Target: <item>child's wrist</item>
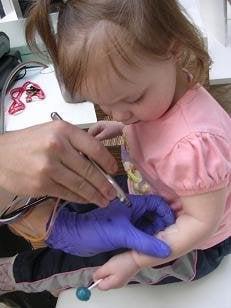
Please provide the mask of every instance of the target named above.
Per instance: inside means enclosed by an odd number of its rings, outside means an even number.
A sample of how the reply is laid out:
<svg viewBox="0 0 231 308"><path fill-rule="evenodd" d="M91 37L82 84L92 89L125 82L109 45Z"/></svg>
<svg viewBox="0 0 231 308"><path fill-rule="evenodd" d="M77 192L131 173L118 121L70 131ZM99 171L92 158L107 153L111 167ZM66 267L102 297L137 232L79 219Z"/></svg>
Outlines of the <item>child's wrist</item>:
<svg viewBox="0 0 231 308"><path fill-rule="evenodd" d="M131 255L133 259L133 260L136 264L140 271L143 268L148 267L152 267L158 265L158 260L161 260L151 256L145 255L136 251L131 251Z"/></svg>
<svg viewBox="0 0 231 308"><path fill-rule="evenodd" d="M143 266L141 264L139 261L139 255L136 251L132 250L131 252L130 250L130 255L133 261L133 262L137 268L137 271L141 270Z"/></svg>

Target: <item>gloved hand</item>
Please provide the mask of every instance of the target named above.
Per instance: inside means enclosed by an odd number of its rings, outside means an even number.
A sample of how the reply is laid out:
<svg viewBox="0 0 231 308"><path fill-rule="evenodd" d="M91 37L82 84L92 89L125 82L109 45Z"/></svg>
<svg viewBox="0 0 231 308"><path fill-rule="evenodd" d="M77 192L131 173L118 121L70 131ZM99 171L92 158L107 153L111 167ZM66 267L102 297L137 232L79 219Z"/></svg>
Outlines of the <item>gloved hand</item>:
<svg viewBox="0 0 231 308"><path fill-rule="evenodd" d="M47 245L53 248L62 250L68 253L75 255L88 257L96 254L121 248L125 248L132 249L145 254L157 257L164 258L170 255L171 251L168 245L162 241L156 238L153 234L164 229L175 221L174 214L168 205L161 197L153 195L129 195L129 198L132 203L132 207L127 207L117 199L111 202L107 208L98 208L89 212L80 214L73 212L66 208L60 210L47 240ZM152 213L153 219L148 218L144 215Z"/></svg>

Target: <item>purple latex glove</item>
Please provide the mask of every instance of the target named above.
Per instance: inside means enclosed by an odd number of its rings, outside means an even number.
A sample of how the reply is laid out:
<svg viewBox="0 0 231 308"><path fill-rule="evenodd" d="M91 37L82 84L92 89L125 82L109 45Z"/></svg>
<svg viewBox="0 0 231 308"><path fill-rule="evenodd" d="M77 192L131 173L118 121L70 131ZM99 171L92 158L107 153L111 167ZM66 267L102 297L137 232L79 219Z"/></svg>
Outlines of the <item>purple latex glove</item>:
<svg viewBox="0 0 231 308"><path fill-rule="evenodd" d="M132 207L127 207L117 199L111 202L107 208L98 208L89 212L79 214L71 211L66 208L61 209L56 219L51 232L47 240L47 245L53 248L62 250L70 254L87 257L92 256L96 254L121 248L125 248L132 249L145 254L157 257L164 258L169 256L171 251L168 245L151 234L157 233L176 221L174 215L168 204L160 197L153 195L129 195L129 198L132 203ZM145 214L154 214L154 220L146 219ZM142 223L142 217L145 217L145 224Z"/></svg>

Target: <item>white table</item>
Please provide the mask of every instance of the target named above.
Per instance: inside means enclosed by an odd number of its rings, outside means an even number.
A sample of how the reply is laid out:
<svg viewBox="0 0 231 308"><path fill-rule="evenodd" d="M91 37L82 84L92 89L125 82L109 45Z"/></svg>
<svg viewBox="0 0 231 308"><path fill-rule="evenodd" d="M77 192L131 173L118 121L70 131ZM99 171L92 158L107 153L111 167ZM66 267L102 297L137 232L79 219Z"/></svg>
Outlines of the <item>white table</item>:
<svg viewBox="0 0 231 308"><path fill-rule="evenodd" d="M75 289L70 289L60 294L56 308L72 308L76 307L81 308L155 308L231 308L231 294L230 290L231 282L231 255L225 258L220 266L213 272L200 280L188 283L177 283L160 286L143 286L135 285L116 290L113 290L105 292L93 289L91 299L87 302L82 302L76 299L75 293Z"/></svg>
<svg viewBox="0 0 231 308"><path fill-rule="evenodd" d="M53 69L50 67L45 71L41 71L41 69L30 69L26 75L26 77L16 83L13 87L21 86L28 80L39 84L45 93L46 97L44 100L36 101L26 104L26 109L21 113L17 115L10 115L8 111L11 101L9 95L6 97L5 104L5 123L6 131L10 131L20 129L42 123L51 121L50 114L55 111L58 112L63 119L82 128L87 128L97 121L95 110L93 104L89 102L74 104L66 103L63 98Z"/></svg>

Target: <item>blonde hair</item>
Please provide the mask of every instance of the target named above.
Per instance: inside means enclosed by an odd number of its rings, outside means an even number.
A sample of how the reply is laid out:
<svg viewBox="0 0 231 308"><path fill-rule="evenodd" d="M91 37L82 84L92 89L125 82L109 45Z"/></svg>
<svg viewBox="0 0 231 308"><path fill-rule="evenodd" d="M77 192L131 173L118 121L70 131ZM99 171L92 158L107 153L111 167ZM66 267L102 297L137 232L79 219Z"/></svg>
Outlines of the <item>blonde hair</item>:
<svg viewBox="0 0 231 308"><path fill-rule="evenodd" d="M81 87L88 76L89 70L91 64L97 65L98 60L108 61L119 76L123 77L117 65L114 56L118 57L130 65L136 65L136 59L144 54L152 56L162 57L168 53L170 47L173 46L180 51L179 62L181 67L187 69L193 75L192 86L198 82L203 83L207 77L210 60L201 34L185 15L183 9L176 0L95 0L68 0L65 4L61 0L57 6L57 1L45 0L36 0L31 8L26 27L26 36L29 47L38 49L35 37L37 32L40 35L55 66L58 77L64 85L70 95L74 96L81 91ZM56 35L50 21L49 15L55 4L59 11L57 30Z"/></svg>

